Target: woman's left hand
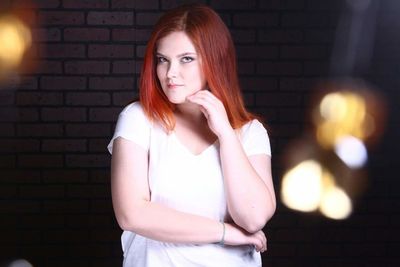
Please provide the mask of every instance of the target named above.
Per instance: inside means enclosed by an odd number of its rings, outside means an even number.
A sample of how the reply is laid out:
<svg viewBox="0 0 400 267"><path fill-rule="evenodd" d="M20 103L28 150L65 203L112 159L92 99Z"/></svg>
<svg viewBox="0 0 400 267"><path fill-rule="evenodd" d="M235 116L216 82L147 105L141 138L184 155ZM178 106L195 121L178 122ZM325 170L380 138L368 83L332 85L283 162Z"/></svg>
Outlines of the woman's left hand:
<svg viewBox="0 0 400 267"><path fill-rule="evenodd" d="M205 116L208 122L208 125L213 132L219 138L225 134L230 132L233 130L228 118L225 108L222 102L214 95L210 91L206 90L201 90L186 98L188 101L199 105L201 110Z"/></svg>

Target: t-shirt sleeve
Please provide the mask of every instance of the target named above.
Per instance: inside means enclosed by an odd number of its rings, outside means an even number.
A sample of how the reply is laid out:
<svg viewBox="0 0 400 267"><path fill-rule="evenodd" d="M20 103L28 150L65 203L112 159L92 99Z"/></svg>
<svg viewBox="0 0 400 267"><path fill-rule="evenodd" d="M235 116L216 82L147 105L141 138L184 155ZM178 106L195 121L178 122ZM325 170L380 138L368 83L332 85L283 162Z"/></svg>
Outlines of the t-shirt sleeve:
<svg viewBox="0 0 400 267"><path fill-rule="evenodd" d="M271 157L271 150L269 137L267 131L263 125L257 120L252 120L243 126L242 131L242 144L245 152L247 156L255 155L260 154L265 154Z"/></svg>
<svg viewBox="0 0 400 267"><path fill-rule="evenodd" d="M151 124L145 114L139 102L135 102L125 107L119 115L114 134L112 138L107 147L111 155L112 153L113 143L116 138L121 137L134 142L140 146L147 150L149 149Z"/></svg>

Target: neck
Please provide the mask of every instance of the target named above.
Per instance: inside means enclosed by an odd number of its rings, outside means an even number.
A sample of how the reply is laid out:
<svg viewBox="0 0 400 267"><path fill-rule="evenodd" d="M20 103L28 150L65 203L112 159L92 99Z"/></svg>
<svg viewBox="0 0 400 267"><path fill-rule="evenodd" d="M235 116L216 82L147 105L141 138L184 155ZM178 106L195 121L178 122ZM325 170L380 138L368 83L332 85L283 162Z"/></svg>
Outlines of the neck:
<svg viewBox="0 0 400 267"><path fill-rule="evenodd" d="M180 104L176 106L175 115L180 117L181 118L186 120L187 119L193 122L196 122L201 121L205 119L204 115L200 109L200 106L196 104L192 103L183 103L185 104Z"/></svg>

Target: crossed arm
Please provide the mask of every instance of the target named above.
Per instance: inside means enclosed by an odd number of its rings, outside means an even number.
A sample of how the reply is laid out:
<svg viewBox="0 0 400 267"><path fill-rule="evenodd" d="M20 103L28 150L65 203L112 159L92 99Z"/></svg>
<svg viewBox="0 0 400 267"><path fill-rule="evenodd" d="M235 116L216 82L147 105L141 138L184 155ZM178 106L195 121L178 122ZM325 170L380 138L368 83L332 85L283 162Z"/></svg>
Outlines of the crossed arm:
<svg viewBox="0 0 400 267"><path fill-rule="evenodd" d="M158 203L151 202L148 180L148 153L145 149L131 141L118 137L114 142L113 146L111 172L111 186L113 205L117 221L122 229L134 232L149 238L165 242L199 244L215 243L221 241L222 231L222 226L220 222L204 217L178 211ZM218 137L220 142L220 153L228 210L234 222L233 224L226 223L225 245L243 245L250 244L255 246L258 251L266 251L266 238L261 229L274 213L276 204L271 175L270 162L270 156L263 155L246 156L240 143L233 130L219 120L221 113L215 114L206 114L210 127ZM203 100L191 98L191 101L200 105ZM204 112L215 107L206 107L202 106ZM222 120L226 119L222 109ZM220 125L219 129L215 129L214 125Z"/></svg>

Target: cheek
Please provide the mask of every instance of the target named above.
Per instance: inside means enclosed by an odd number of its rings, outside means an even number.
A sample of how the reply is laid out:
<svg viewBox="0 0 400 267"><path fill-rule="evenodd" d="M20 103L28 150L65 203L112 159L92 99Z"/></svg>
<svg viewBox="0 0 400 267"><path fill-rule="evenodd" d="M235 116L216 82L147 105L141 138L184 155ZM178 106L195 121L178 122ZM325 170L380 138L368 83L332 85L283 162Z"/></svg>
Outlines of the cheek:
<svg viewBox="0 0 400 267"><path fill-rule="evenodd" d="M163 80L163 72L162 67L158 66L156 68L156 73L157 77L160 81L161 83Z"/></svg>

